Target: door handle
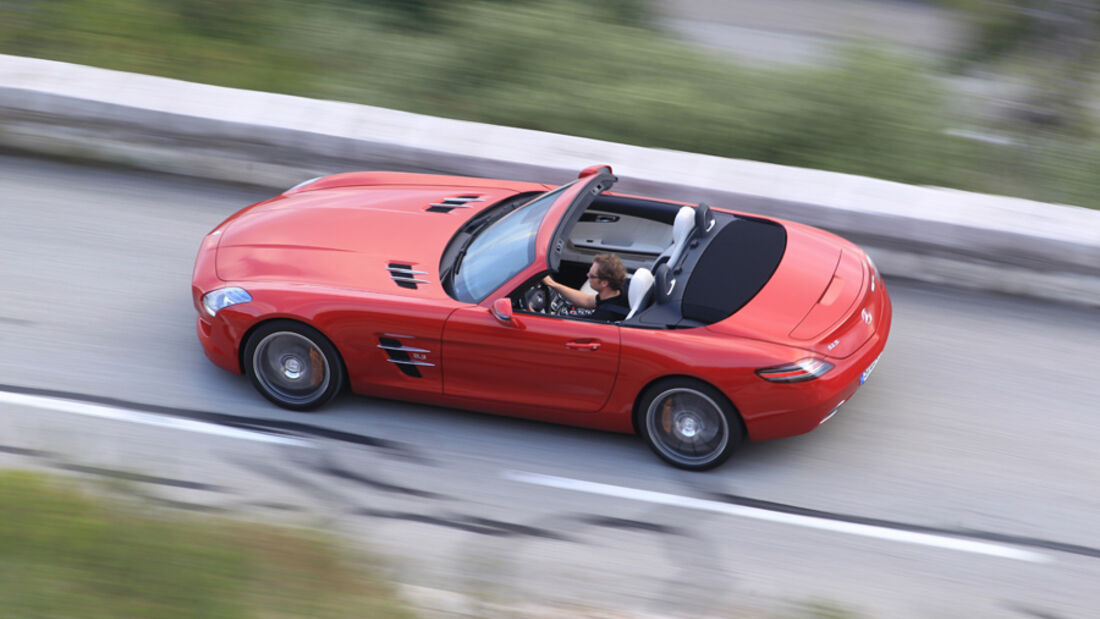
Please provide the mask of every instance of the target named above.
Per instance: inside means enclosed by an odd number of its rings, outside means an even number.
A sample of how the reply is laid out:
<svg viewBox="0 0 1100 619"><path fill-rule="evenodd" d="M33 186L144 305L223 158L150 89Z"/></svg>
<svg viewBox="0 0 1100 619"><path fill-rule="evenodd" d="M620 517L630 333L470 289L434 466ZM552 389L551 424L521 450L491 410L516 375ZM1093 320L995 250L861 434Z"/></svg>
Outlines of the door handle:
<svg viewBox="0 0 1100 619"><path fill-rule="evenodd" d="M600 347L600 341L570 341L566 343L566 347L572 350L585 351L592 352L597 351Z"/></svg>

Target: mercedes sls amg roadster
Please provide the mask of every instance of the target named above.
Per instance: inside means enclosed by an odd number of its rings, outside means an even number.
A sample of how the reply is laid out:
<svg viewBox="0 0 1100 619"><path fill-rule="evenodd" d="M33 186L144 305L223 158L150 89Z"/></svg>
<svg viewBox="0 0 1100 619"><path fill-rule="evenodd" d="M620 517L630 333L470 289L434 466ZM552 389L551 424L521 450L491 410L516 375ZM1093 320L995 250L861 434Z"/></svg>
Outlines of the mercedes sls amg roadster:
<svg viewBox="0 0 1100 619"><path fill-rule="evenodd" d="M868 379L887 341L892 310L885 286L869 256L852 243L810 226L720 208L627 195L610 191L617 180L609 166L591 166L565 185L393 172L356 172L319 177L237 212L208 233L197 254L192 287L199 341L210 361L230 372L244 374L261 394L279 406L303 411L317 408L348 387L356 393L641 435L658 456L677 467L702 470L723 463L744 440L760 441L806 433L832 417ZM590 309L572 304L543 276L582 290L595 254L618 255L628 275L623 290L630 309L619 321L592 320Z"/></svg>

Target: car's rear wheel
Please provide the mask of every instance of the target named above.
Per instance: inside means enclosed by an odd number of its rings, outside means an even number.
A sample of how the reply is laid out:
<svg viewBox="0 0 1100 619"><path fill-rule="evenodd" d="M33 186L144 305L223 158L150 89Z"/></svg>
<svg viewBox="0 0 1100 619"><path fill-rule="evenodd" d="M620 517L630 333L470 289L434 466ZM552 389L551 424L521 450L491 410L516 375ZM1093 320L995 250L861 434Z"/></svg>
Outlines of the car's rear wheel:
<svg viewBox="0 0 1100 619"><path fill-rule="evenodd" d="M315 409L329 401L342 389L345 378L344 367L337 351L328 339L315 329L297 322L280 320L261 325L249 337L243 358L245 372L256 389L269 400L285 408L302 411Z"/></svg>
<svg viewBox="0 0 1100 619"><path fill-rule="evenodd" d="M719 465L729 458L744 436L739 417L729 401L713 387L701 382L684 378L671 378L654 383L643 395L639 403L639 431L656 454L674 466L692 470L706 470Z"/></svg>

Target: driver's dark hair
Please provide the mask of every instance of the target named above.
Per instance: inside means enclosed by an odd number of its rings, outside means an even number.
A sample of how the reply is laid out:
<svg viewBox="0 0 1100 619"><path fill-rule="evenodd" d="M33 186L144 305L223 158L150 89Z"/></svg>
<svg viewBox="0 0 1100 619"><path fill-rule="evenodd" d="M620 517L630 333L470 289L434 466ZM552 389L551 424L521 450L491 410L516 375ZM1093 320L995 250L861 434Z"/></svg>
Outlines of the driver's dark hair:
<svg viewBox="0 0 1100 619"><path fill-rule="evenodd" d="M611 288L616 291L622 291L626 278L626 270L618 256L614 254L599 254L594 257L593 261L597 266L597 276L601 279L606 280Z"/></svg>

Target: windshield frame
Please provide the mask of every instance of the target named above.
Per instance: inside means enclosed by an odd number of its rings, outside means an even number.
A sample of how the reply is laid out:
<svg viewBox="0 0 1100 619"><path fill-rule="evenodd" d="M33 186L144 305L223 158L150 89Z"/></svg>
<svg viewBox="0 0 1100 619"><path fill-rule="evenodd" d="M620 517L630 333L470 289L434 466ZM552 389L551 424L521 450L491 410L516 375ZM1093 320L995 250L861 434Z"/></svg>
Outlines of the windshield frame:
<svg viewBox="0 0 1100 619"><path fill-rule="evenodd" d="M503 213L478 229L465 241L457 252L453 264L448 268L449 280L448 291L455 300L471 303L480 303L491 296L498 289L529 267L538 257L538 238L545 219L562 196L576 181L537 195L516 208Z"/></svg>
<svg viewBox="0 0 1100 619"><path fill-rule="evenodd" d="M519 202L519 206L509 206L476 225L471 229L464 227L451 239L441 261L441 279L445 292L456 301L478 304L487 306L500 297L510 295L521 283L541 274L556 271L560 262L568 231L577 221L582 213L598 194L608 190L618 179L608 171L601 171L594 174L585 174L572 181ZM534 258L524 257L525 265L515 265L518 269L510 278L500 282L496 289L485 296L478 298L472 295L460 295L455 291L456 264L460 273L464 267L461 262L474 239L497 222L513 212L522 209L538 200L552 194L558 194L543 217L534 241Z"/></svg>

